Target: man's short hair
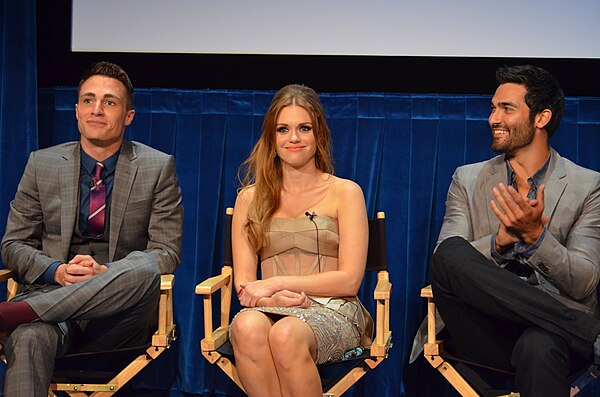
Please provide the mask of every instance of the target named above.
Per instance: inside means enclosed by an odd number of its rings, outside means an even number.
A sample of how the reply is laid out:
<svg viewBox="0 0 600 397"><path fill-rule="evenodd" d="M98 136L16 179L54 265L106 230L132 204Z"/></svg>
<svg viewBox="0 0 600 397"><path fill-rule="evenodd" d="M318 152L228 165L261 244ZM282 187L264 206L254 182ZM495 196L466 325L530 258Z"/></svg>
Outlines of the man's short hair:
<svg viewBox="0 0 600 397"><path fill-rule="evenodd" d="M551 118L545 128L549 137L553 135L559 124L564 112L564 95L562 90L556 79L548 72L541 68L530 65L520 65L518 66L503 66L498 68L496 72L496 78L499 85L507 83L514 83L524 85L527 91L525 98L525 102L530 110L530 121L533 122L535 116L545 109L549 109L552 113Z"/></svg>
<svg viewBox="0 0 600 397"><path fill-rule="evenodd" d="M92 64L83 75L79 83L78 90L78 98L82 85L91 77L97 75L113 78L121 82L125 87L127 94L127 109L131 109L133 107L134 99L134 88L126 72L118 65L105 61Z"/></svg>

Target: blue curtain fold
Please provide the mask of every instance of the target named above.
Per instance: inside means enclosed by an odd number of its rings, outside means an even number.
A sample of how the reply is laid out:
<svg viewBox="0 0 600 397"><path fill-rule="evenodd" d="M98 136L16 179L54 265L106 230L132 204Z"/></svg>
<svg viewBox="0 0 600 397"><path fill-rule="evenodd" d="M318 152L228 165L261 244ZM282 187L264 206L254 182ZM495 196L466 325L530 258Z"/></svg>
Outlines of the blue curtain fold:
<svg viewBox="0 0 600 397"><path fill-rule="evenodd" d="M9 208L30 152L38 147L37 108L37 77L36 34L36 0L10 1L0 0L0 193L0 228L3 233ZM4 367L0 371L0 385L4 385ZM5 290L0 287L0 299L5 300Z"/></svg>
<svg viewBox="0 0 600 397"><path fill-rule="evenodd" d="M37 119L37 76L36 37L36 6L35 1L0 1L0 144L3 149L0 158L0 191L10 193L0 195L0 225L5 225L8 209L30 152L38 146Z"/></svg>
<svg viewBox="0 0 600 397"><path fill-rule="evenodd" d="M356 181L363 189L370 217L378 211L386 211L390 274L393 285L391 326L395 343L389 358L348 392L348 396L380 395L384 396L443 395L450 392L439 374L421 359L409 366L407 362L413 336L424 314L425 306L419 296L419 289L428 283L428 265L442 220L446 194L454 169L459 165L491 158L490 132L487 122L491 95L423 95L368 93L325 94L321 95L331 129L336 174ZM260 134L262 120L274 92L244 91L153 89L137 89L135 120L127 132L128 139L141 141L175 156L182 189L185 213L183 262L176 273L175 294L175 315L179 337L173 348L134 380L135 387L170 391L170 395L241 396L237 387L201 356L198 344L203 335L202 300L194 294L195 284L221 271L224 211L226 206L233 206L238 186L237 174L239 165L247 156ZM560 153L586 167L599 170L600 128L600 98L568 98L565 118L551 143ZM74 115L76 87L60 87L40 90L40 140L46 146L78 138ZM375 280L370 274L359 296L373 314L372 290ZM585 393L590 396L600 390L598 384Z"/></svg>
<svg viewBox="0 0 600 397"><path fill-rule="evenodd" d="M487 124L490 95L423 95L372 93L325 93L321 95L330 123L336 174L356 181L362 187L370 216L385 210L387 219L390 275L393 284L391 320L394 342L389 358L348 392L346 396L432 396L455 395L442 377L421 358L411 365L407 363L413 336L425 312L425 304L419 297L419 289L428 283L428 265L444 213L445 197L453 171L457 166L490 158L490 133ZM193 294L196 283L220 271L223 245L223 224L225 207L233 206L238 186L237 171L261 133L262 120L274 92L265 91L183 90L154 88L136 90L136 118L126 134L128 139L140 141L175 155L185 210L183 263L177 271L174 295L178 339L167 352L135 378L126 395L142 389L155 390L143 396L243 396L241 392L219 369L205 361L199 350L199 342L203 335L202 300ZM8 210L29 154L33 150L80 138L75 119L76 87L54 87L38 90L36 48L36 0L0 1L0 230L4 230ZM600 98L568 97L563 121L551 143L564 156L583 166L600 171ZM372 289L376 280L369 274L359 295L373 314ZM600 394L600 381L580 395L591 396ZM0 390L4 381L4 366L0 366Z"/></svg>

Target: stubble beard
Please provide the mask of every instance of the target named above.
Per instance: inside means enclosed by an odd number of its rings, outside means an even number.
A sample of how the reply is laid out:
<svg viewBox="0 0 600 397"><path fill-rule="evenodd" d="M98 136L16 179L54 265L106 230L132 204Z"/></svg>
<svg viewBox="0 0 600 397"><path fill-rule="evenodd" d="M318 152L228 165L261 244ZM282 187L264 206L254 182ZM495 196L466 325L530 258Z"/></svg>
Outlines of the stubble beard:
<svg viewBox="0 0 600 397"><path fill-rule="evenodd" d="M527 146L534 140L535 127L531 124L522 124L509 128L509 135L507 139L501 142L492 141L491 148L494 152L510 154L514 154L517 150Z"/></svg>

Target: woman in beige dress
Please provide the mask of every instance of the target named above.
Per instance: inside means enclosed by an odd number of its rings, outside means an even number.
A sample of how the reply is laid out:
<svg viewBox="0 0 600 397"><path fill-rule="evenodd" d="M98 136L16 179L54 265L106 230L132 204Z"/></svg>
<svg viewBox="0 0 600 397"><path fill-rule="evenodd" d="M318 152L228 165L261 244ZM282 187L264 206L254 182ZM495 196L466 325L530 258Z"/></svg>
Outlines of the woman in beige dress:
<svg viewBox="0 0 600 397"><path fill-rule="evenodd" d="M368 241L368 223L362 190L355 182L333 176L330 149L330 135L321 103L313 89L298 85L290 85L283 88L275 95L263 122L262 135L244 165L245 175L242 188L236 200L232 228L235 288L243 309L233 320L230 334L240 380L249 396L292 396L313 397L322 396L322 387L316 364L339 360L349 353L369 346L372 334L372 320L356 296L364 274Z"/></svg>

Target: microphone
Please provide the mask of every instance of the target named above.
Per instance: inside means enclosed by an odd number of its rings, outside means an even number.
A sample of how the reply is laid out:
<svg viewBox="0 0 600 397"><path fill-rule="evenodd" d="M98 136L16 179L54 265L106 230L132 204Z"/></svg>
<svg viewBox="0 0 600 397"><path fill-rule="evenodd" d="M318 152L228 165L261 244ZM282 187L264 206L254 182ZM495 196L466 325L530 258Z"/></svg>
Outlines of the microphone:
<svg viewBox="0 0 600 397"><path fill-rule="evenodd" d="M313 218L317 216L317 215L314 211L311 213L307 211L306 210L305 215L310 219L308 220L313 221Z"/></svg>
<svg viewBox="0 0 600 397"><path fill-rule="evenodd" d="M305 214L314 225L315 226L316 236L317 257L318 266L319 270L319 274L322 270L321 269L321 263L320 259L321 257L320 253L319 236L319 230L317 224L317 223L312 219L318 215L314 212L315 211L311 212L306 211Z"/></svg>

